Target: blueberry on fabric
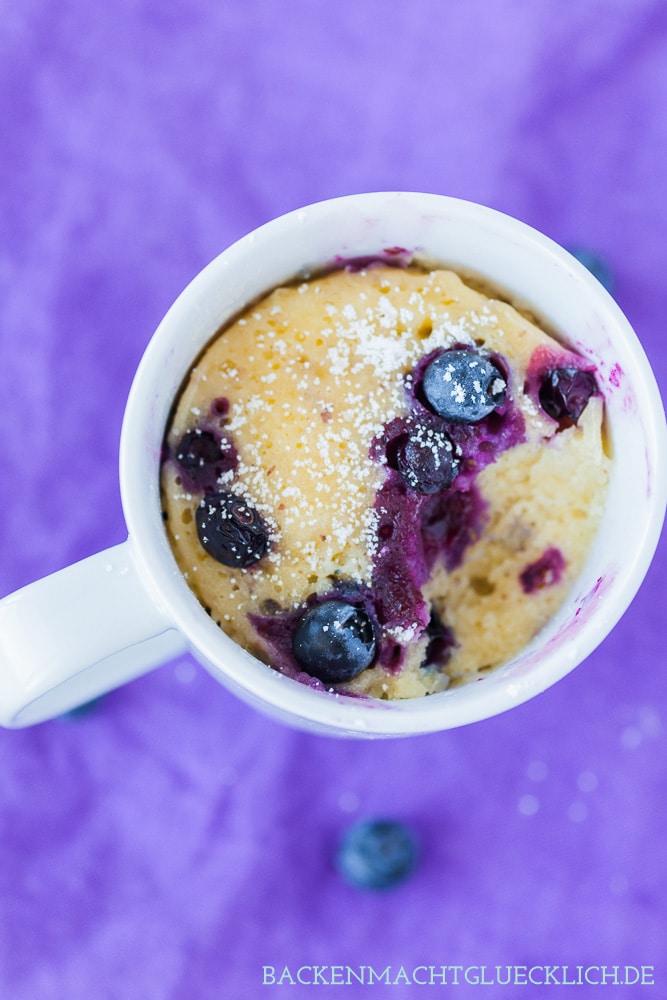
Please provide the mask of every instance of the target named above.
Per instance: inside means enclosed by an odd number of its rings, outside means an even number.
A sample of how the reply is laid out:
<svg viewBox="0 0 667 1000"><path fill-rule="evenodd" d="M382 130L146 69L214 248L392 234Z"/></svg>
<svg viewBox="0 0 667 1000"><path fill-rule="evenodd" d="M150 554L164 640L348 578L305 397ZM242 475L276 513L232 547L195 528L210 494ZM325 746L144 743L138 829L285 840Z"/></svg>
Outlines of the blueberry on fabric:
<svg viewBox="0 0 667 1000"><path fill-rule="evenodd" d="M199 541L206 552L223 565L235 568L246 568L260 561L268 550L269 542L268 531L258 512L241 497L233 493L224 491L206 495L196 511L196 524Z"/></svg>
<svg viewBox="0 0 667 1000"><path fill-rule="evenodd" d="M61 714L59 718L63 720L74 720L89 716L97 710L100 704L104 700L103 696L99 696L72 708Z"/></svg>
<svg viewBox="0 0 667 1000"><path fill-rule="evenodd" d="M339 599L331 599L310 607L301 617L294 630L292 644L295 657L304 671L326 683L337 683L351 680L371 665L374 659L376 650L376 638L373 623L364 609Z"/></svg>
<svg viewBox="0 0 667 1000"><path fill-rule="evenodd" d="M423 424L418 424L407 432L401 435L393 442L389 462L399 473L407 485L416 492L423 495L433 495L449 487L458 474L459 462L454 445L451 439L443 430Z"/></svg>
<svg viewBox="0 0 667 1000"><path fill-rule="evenodd" d="M591 396L597 393L596 381L592 373L572 367L563 367L546 372L542 377L539 393L540 404L546 413L555 420L576 423L584 410Z"/></svg>
<svg viewBox="0 0 667 1000"><path fill-rule="evenodd" d="M339 872L352 885L361 888L376 890L388 889L403 883L415 869L418 857L416 838L407 826L397 821L386 819L376 819L357 822L349 828L341 841L336 860Z"/></svg>
<svg viewBox="0 0 667 1000"><path fill-rule="evenodd" d="M591 250L583 247L570 248L569 252L592 273L608 292L613 290L614 281L612 272L608 264L599 256Z"/></svg>
<svg viewBox="0 0 667 1000"><path fill-rule="evenodd" d="M428 406L446 420L456 423L477 423L504 402L507 388L506 380L498 368L486 357L476 351L467 349L451 349L437 356L425 369L422 382L422 391Z"/></svg>

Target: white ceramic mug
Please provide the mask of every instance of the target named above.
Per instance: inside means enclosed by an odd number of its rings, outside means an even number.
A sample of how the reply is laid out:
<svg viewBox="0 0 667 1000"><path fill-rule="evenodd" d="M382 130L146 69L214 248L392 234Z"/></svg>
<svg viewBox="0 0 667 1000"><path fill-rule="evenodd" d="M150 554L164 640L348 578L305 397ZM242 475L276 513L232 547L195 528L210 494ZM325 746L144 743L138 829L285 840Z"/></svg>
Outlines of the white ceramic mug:
<svg viewBox="0 0 667 1000"><path fill-rule="evenodd" d="M0 723L13 728L48 719L146 672L187 649L233 692L282 721L313 731L350 736L401 736L443 730L492 716L541 692L579 664L613 628L640 586L658 542L667 497L665 416L655 381L640 344L619 308L596 279L564 250L528 226L486 207L442 196L401 192L357 195L319 203L274 220L225 250L192 281L168 312L148 346L131 389L123 425L120 454L120 481L129 540L12 594L0 602ZM340 259L373 256L398 246L426 260L480 275L535 312L561 339L594 362L606 405L614 458L606 513L584 569L564 606L522 654L480 681L425 698L391 702L340 696L312 689L274 671L235 644L215 624L186 585L170 549L161 519L159 481L161 445L168 415L183 379L202 349L231 317L275 286Z"/></svg>

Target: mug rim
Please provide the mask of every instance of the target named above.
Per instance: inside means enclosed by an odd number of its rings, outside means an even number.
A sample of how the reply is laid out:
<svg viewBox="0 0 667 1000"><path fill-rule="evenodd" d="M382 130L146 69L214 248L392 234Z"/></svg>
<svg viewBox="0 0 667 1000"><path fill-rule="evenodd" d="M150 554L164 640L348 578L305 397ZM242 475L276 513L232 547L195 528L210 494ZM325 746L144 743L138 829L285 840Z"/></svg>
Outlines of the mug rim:
<svg viewBox="0 0 667 1000"><path fill-rule="evenodd" d="M156 602L162 606L197 658L227 687L266 713L307 729L359 736L395 736L434 732L491 717L518 705L547 689L577 666L604 639L621 617L640 587L658 543L667 499L667 478L657 458L667 447L667 428L654 375L634 331L617 304L585 267L548 237L519 220L477 203L442 195L413 192L372 192L329 199L292 211L271 220L227 247L197 274L175 300L152 336L133 381L121 430L120 469L121 496L130 539L137 564ZM383 701L315 690L279 673L241 648L211 620L183 578L170 547L161 517L159 489L160 448L166 423L154 408L159 380L176 348L175 331L213 297L221 280L243 267L251 268L260 248L273 244L276 253L283 235L317 224L333 212L367 212L381 214L397 209L449 214L467 225L487 226L522 245L527 242L545 264L568 268L578 285L593 300L617 338L625 338L634 358L638 402L643 408L648 466L654 479L634 564L623 567L622 579L605 594L605 612L592 615L582 624L576 641L540 657L540 662L519 676L503 675L502 665L479 682L468 683L431 696L401 701ZM273 280L263 293L281 283ZM192 352L190 367L201 351ZM189 369L180 371L181 383ZM217 330L229 320L223 316Z"/></svg>

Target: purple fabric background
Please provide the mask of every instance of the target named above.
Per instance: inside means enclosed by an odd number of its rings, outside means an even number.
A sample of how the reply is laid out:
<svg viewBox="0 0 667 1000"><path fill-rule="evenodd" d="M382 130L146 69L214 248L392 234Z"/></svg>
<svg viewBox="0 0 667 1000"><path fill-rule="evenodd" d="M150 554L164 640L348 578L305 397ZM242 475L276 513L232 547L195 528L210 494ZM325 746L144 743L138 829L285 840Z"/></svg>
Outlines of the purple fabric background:
<svg viewBox="0 0 667 1000"><path fill-rule="evenodd" d="M117 484L117 450L122 414L133 371L157 322L185 283L228 243L273 216L323 197L375 189L416 189L467 197L513 214L567 245L584 244L606 257L616 276L615 292L665 386L667 293L667 10L662 0L535 0L489 0L337 3L208 0L186 3L7 0L0 24L0 478L0 595L126 537ZM309 987L262 987L262 966L348 965L643 964L656 966L654 995L667 997L667 775L665 765L667 694L663 608L667 579L664 543L639 596L612 635L585 665L538 699L499 718L462 730L405 742L342 743L282 729L238 702L186 657L108 696L87 716L0 734L0 997L15 1000L200 1000L305 994ZM366 895L344 885L331 863L335 844L352 819L382 814L410 822L422 841L422 863L411 881L387 895ZM488 997L543 996L544 989L495 986L481 991ZM371 996L431 996L424 987L373 987ZM318 986L315 996L367 996L369 989ZM479 988L460 986L452 995L478 996Z"/></svg>

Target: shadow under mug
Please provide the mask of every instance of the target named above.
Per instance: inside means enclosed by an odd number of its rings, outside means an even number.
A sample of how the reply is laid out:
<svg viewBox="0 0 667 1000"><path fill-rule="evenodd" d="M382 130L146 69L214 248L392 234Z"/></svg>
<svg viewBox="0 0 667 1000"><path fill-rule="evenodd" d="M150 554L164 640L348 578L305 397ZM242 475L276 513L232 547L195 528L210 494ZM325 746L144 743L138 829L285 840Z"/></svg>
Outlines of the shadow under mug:
<svg viewBox="0 0 667 1000"><path fill-rule="evenodd" d="M25 726L54 717L160 665L187 649L236 695L283 722L319 733L366 737L410 735L448 729L495 715L540 693L574 668L605 638L627 608L645 576L659 538L667 499L665 416L655 380L644 353L627 320L603 287L582 265L551 240L522 223L487 207L443 196L403 192L359 194L319 203L275 219L231 246L206 267L179 296L150 341L131 388L122 429L120 453L120 483L128 540L30 585L0 601L0 725ZM397 247L418 259L482 277L520 306L528 307L548 329L595 364L605 404L613 457L607 507L585 566L561 609L523 652L479 681L424 698L390 702L313 690L259 662L220 630L187 587L170 549L161 519L159 469L163 434L174 399L196 357L226 322L275 286L346 259L378 256Z"/></svg>

